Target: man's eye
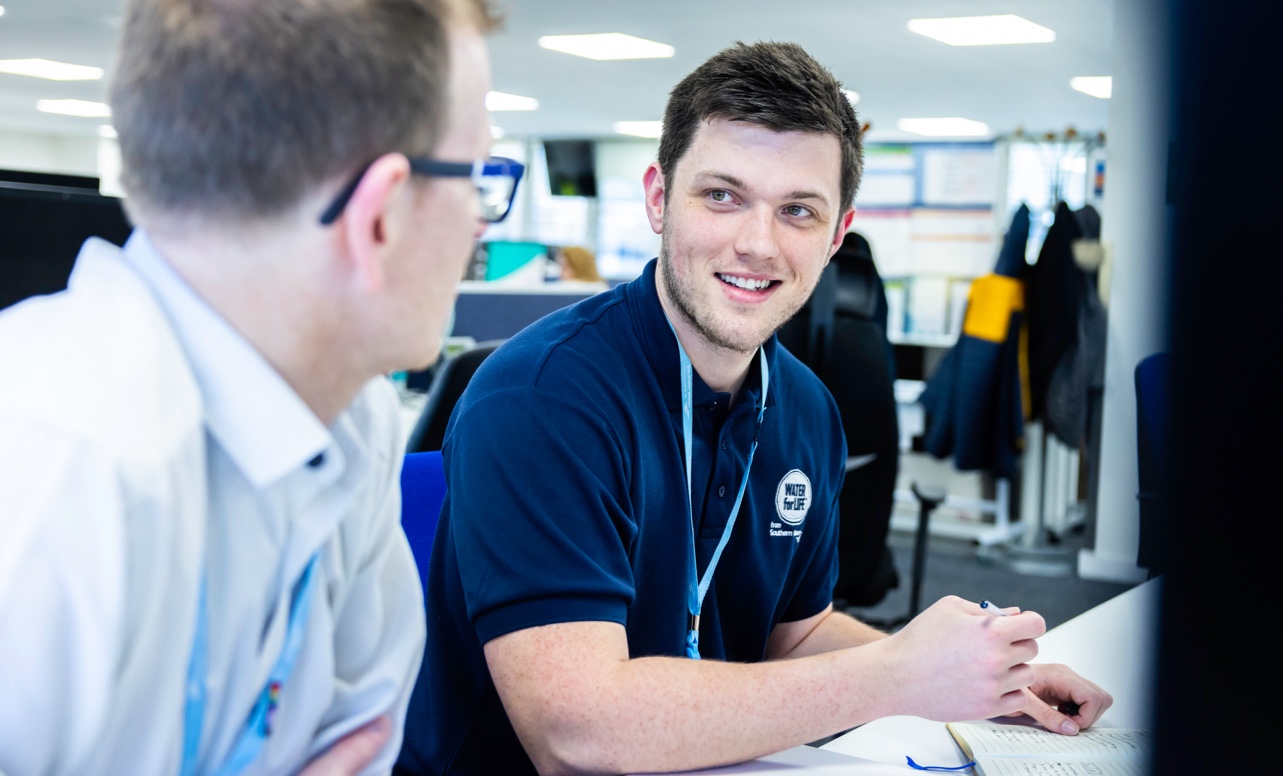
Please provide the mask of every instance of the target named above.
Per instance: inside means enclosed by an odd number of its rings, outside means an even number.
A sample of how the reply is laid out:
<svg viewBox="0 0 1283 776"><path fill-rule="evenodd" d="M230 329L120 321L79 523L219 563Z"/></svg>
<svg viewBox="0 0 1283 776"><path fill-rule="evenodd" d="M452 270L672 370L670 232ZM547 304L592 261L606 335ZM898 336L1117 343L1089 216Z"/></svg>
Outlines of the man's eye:
<svg viewBox="0 0 1283 776"><path fill-rule="evenodd" d="M708 195L714 202L727 202L731 200L731 196L729 192L725 190L711 190Z"/></svg>
<svg viewBox="0 0 1283 776"><path fill-rule="evenodd" d="M785 212L789 215L795 217L806 217L812 215L812 213L810 209L804 206L798 205L790 205L785 208Z"/></svg>

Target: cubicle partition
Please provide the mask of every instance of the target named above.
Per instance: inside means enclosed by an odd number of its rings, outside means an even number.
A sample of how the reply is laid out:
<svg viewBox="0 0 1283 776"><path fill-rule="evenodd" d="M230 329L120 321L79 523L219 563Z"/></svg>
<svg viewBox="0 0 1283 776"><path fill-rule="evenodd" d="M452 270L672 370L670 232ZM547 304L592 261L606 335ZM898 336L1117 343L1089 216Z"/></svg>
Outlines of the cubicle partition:
<svg viewBox="0 0 1283 776"><path fill-rule="evenodd" d="M597 290L553 283L544 286L524 287L506 287L489 283L465 281L461 286L455 309L455 316L452 335L458 337L469 337L478 342L509 338L533 322L552 312L592 296Z"/></svg>

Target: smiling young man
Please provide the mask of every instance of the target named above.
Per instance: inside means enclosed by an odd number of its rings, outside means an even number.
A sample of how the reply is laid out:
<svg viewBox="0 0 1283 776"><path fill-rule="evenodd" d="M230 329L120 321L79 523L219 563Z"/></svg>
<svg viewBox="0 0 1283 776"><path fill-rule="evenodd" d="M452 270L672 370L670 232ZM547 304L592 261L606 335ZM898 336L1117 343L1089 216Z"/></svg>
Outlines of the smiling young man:
<svg viewBox="0 0 1283 776"><path fill-rule="evenodd" d="M478 197L490 141L485 101L490 69L483 34L493 22L480 0L133 0L126 9L111 92L130 214L138 228L123 249L96 239L85 243L65 292L24 302L0 313L0 772L7 774L386 773L399 750L400 733L424 638L421 588L400 523L399 475L403 453L397 398L384 373L433 361L463 268L488 215Z"/></svg>
<svg viewBox="0 0 1283 776"><path fill-rule="evenodd" d="M548 317L502 346L477 373L453 415L444 450L449 489L427 582L430 637L398 767L407 773L642 772L689 769L739 761L823 737L887 714L914 714L937 719L968 719L1025 711L1054 729L1091 725L1110 702L1108 695L1060 666L1030 666L1044 622L1034 613L995 617L958 598L943 599L891 637L832 610L838 500L846 455L836 404L818 380L774 340L774 332L804 304L850 223L861 155L857 119L835 79L797 46L763 42L723 50L682 81L670 96L658 159L644 174L648 217L663 241L660 256L632 283ZM1072 722L1035 696L1080 704Z"/></svg>

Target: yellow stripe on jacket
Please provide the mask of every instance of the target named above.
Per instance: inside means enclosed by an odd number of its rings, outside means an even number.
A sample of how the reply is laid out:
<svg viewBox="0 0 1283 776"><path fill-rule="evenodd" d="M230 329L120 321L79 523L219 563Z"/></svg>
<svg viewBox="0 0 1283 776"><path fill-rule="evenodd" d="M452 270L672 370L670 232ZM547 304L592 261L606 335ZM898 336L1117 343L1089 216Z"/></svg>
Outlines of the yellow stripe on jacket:
<svg viewBox="0 0 1283 776"><path fill-rule="evenodd" d="M983 340L1000 343L1007 339L1012 314L1023 310L1023 284L1017 279L995 274L990 274L977 279L973 282L969 292L967 310L963 326L963 334Z"/></svg>

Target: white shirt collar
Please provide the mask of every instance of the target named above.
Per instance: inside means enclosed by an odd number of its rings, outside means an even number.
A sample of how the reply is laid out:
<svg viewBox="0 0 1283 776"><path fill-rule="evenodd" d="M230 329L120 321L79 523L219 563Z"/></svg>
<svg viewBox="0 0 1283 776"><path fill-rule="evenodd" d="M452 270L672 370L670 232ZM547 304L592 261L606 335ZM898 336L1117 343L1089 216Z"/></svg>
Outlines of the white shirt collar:
<svg viewBox="0 0 1283 776"><path fill-rule="evenodd" d="M166 313L187 356L204 397L206 423L211 432L254 487L263 488L320 455L338 460L326 460L327 467L343 471L342 455L331 434L282 377L252 345L196 293L159 252L142 229L135 230L122 252L125 260L151 288Z"/></svg>

